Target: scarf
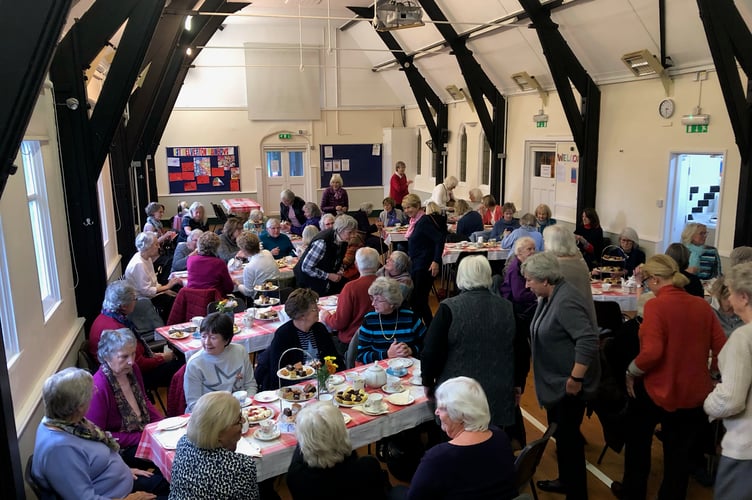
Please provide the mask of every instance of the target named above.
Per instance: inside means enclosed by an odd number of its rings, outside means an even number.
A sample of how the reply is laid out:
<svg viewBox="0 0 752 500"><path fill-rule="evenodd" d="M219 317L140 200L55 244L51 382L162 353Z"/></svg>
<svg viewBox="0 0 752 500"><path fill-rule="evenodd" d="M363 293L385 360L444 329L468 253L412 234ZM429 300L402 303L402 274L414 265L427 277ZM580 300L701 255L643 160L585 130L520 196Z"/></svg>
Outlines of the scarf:
<svg viewBox="0 0 752 500"><path fill-rule="evenodd" d="M146 424L150 423L150 415L147 408L144 396L134 374L132 372L127 375L129 384L138 404L141 413L140 417L136 415L128 402L118 381L106 362L99 366L103 373L106 377L111 388L122 420L121 430L125 432L142 432Z"/></svg>
<svg viewBox="0 0 752 500"><path fill-rule="evenodd" d="M111 436L110 432L104 431L98 427L93 423L84 417L78 423L70 423L62 420L44 417L42 421L45 426L57 428L72 435L88 440L101 442L114 451L119 451L119 445L115 439Z"/></svg>
<svg viewBox="0 0 752 500"><path fill-rule="evenodd" d="M120 312L115 310L111 310L102 308L101 314L111 318L122 324L123 326L131 331L136 339L144 348L144 357L150 358L155 356L153 352L146 341L141 336L136 334L136 328L133 322Z"/></svg>
<svg viewBox="0 0 752 500"><path fill-rule="evenodd" d="M147 218L147 222L151 224L155 230L159 235L162 235L163 231L163 225L161 221L157 219L152 216L148 216Z"/></svg>

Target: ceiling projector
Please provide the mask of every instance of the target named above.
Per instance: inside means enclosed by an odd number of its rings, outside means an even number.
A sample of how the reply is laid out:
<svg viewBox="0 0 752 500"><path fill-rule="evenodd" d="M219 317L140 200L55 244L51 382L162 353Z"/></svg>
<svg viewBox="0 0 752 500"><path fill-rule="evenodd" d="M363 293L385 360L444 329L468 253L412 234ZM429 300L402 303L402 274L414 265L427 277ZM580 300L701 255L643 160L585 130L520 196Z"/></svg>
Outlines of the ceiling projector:
<svg viewBox="0 0 752 500"><path fill-rule="evenodd" d="M375 12L374 26L377 31L388 31L416 27L423 26L422 15L422 10L420 6L414 2L409 0L400 1L396 0L379 0L376 5Z"/></svg>

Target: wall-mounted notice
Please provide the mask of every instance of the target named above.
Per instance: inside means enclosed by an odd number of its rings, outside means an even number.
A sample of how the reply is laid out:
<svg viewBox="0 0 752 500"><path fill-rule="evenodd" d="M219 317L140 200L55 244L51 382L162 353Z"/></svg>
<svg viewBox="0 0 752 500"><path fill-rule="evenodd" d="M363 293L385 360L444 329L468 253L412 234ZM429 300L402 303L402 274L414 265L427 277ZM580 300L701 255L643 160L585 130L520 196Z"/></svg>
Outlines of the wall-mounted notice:
<svg viewBox="0 0 752 500"><path fill-rule="evenodd" d="M336 145L320 145L321 176L320 184L322 188L328 187L331 176L335 173L341 174L345 188L359 186L382 186L382 167L381 144L340 144Z"/></svg>
<svg viewBox="0 0 752 500"><path fill-rule="evenodd" d="M212 146L210 147L167 147L166 152L170 193L202 192L235 192L240 191L240 173L237 146Z"/></svg>

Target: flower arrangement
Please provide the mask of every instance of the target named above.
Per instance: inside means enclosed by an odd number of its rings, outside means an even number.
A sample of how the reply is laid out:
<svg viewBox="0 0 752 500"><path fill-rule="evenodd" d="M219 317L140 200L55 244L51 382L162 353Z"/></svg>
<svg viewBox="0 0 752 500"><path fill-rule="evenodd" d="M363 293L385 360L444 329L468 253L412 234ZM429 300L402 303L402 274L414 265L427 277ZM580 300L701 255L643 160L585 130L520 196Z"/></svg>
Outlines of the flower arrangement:
<svg viewBox="0 0 752 500"><path fill-rule="evenodd" d="M319 389L319 392L328 392L327 381L332 374L336 373L338 366L335 362L336 358L333 356L324 356L324 364L320 361L314 361L311 365L316 371L317 380Z"/></svg>
<svg viewBox="0 0 752 500"><path fill-rule="evenodd" d="M227 299L224 299L218 302L216 308L217 312L224 313L233 313L238 304L236 300L232 297L228 297Z"/></svg>

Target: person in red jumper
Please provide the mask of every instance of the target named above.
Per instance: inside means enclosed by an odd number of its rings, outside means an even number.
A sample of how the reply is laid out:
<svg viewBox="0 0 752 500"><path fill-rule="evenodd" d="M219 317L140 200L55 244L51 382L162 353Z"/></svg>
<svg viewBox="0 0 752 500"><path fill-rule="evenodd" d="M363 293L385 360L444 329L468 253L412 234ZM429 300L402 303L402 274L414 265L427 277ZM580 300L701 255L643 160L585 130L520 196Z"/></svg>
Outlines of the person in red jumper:
<svg viewBox="0 0 752 500"><path fill-rule="evenodd" d="M394 200L395 208L402 209L402 200L409 192L408 186L414 181L407 179L406 172L406 164L402 161L398 161L395 166L395 171L390 180L390 197Z"/></svg>

